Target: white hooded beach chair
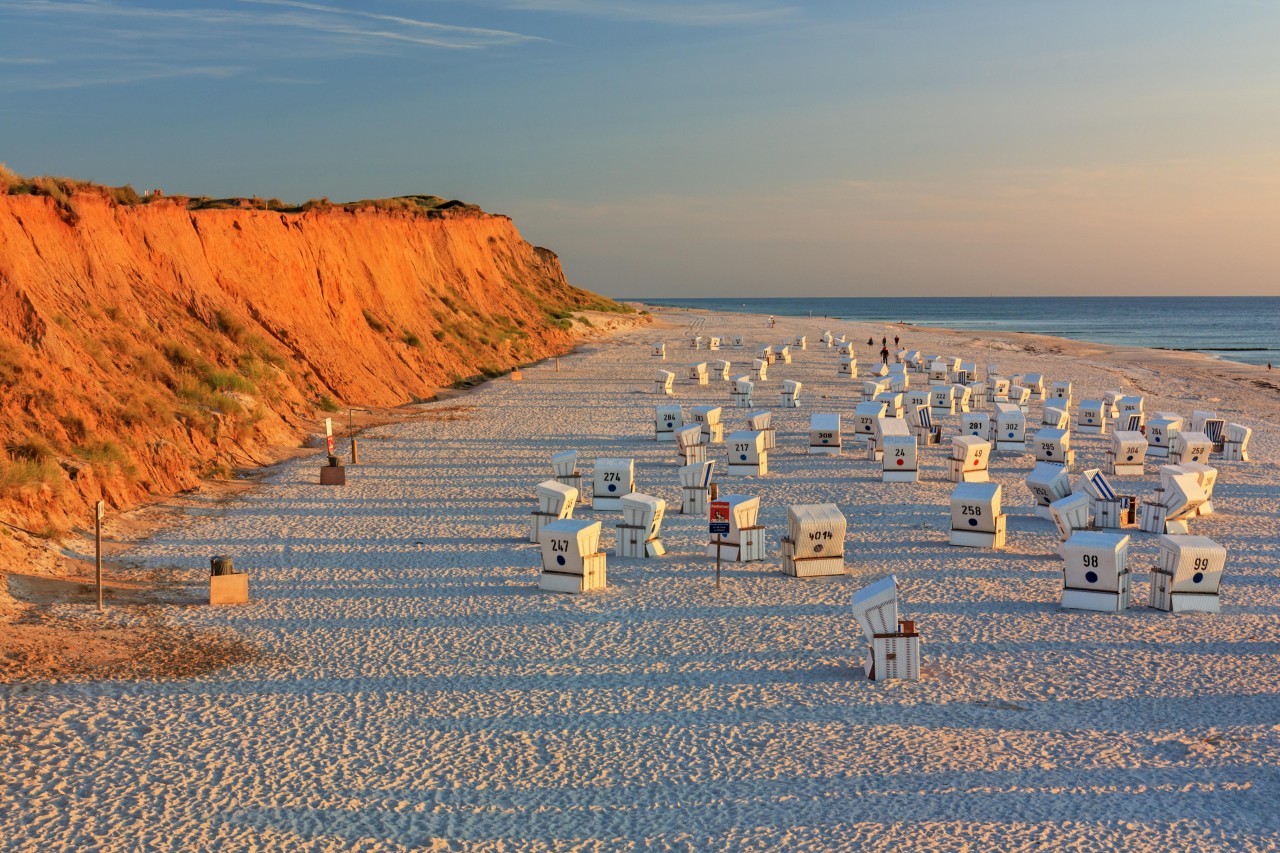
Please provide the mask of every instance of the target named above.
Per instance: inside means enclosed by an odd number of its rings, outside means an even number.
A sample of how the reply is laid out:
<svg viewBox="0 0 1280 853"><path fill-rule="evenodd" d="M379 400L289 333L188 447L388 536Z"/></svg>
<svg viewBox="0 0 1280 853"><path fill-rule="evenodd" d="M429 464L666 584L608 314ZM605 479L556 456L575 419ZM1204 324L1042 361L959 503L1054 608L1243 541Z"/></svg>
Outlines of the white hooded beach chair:
<svg viewBox="0 0 1280 853"><path fill-rule="evenodd" d="M704 440L701 424L691 423L674 430L677 447L677 464L683 466L707 462L707 446Z"/></svg>
<svg viewBox="0 0 1280 853"><path fill-rule="evenodd" d="M872 402L882 403L885 407L885 417L901 419L903 416L904 405L903 407L904 394L892 391L885 391L876 395Z"/></svg>
<svg viewBox="0 0 1280 853"><path fill-rule="evenodd" d="M655 382L655 393L659 395L673 395L673 386L675 375L673 372L665 370L658 370Z"/></svg>
<svg viewBox="0 0 1280 853"><path fill-rule="evenodd" d="M1149 607L1170 612L1183 612L1192 611L1216 613L1220 612L1219 597L1221 578L1225 568L1226 549L1210 538L1201 536L1163 535L1157 541L1158 550L1157 561L1150 575Z"/></svg>
<svg viewBox="0 0 1280 853"><path fill-rule="evenodd" d="M948 460L948 480L955 483L968 482L989 482L988 466L991 450L991 443L985 439L969 435L962 435L951 438L951 454Z"/></svg>
<svg viewBox="0 0 1280 853"><path fill-rule="evenodd" d="M765 359L757 358L752 361L752 374L753 378L759 381L767 381L768 367L769 362Z"/></svg>
<svg viewBox="0 0 1280 853"><path fill-rule="evenodd" d="M1101 435L1106 433L1108 424L1108 407L1103 400L1091 399L1080 401L1077 418L1077 431L1083 434Z"/></svg>
<svg viewBox="0 0 1280 853"><path fill-rule="evenodd" d="M1217 413L1213 411L1203 410L1194 410L1191 417L1188 430L1192 432L1204 432L1204 425L1207 420L1217 418Z"/></svg>
<svg viewBox="0 0 1280 853"><path fill-rule="evenodd" d="M918 482L918 446L915 438L910 435L885 435L883 439L882 460L882 482ZM902 424L900 420L895 422Z"/></svg>
<svg viewBox="0 0 1280 853"><path fill-rule="evenodd" d="M634 460L629 458L616 458L602 457L596 459L593 471L593 492L591 508L595 510L618 511L622 508L621 497L635 491L634 470Z"/></svg>
<svg viewBox="0 0 1280 853"><path fill-rule="evenodd" d="M638 493L632 493L621 498L624 517L623 522L616 525L616 556L641 558L664 556L665 550L661 538L661 527L666 508L665 500L652 496Z"/></svg>
<svg viewBox="0 0 1280 853"><path fill-rule="evenodd" d="M772 450L776 448L776 431L771 425L771 412L767 410L757 410L746 414L748 430L763 432L765 441L765 450Z"/></svg>
<svg viewBox="0 0 1280 853"><path fill-rule="evenodd" d="M1109 529L1118 529L1135 526L1137 502L1136 496L1118 494L1100 469L1090 469L1083 472L1077 485L1079 491L1089 495L1091 502L1090 509L1097 527Z"/></svg>
<svg viewBox="0 0 1280 853"><path fill-rule="evenodd" d="M757 349L756 358L766 363L766 365L773 365L777 359L777 354L774 348L770 344Z"/></svg>
<svg viewBox="0 0 1280 853"><path fill-rule="evenodd" d="M1162 534L1188 534L1187 522L1208 499L1199 483L1199 477L1193 472L1179 473L1164 472L1161 478L1161 485L1156 488L1154 496L1143 501L1139 508L1139 526L1144 532Z"/></svg>
<svg viewBox="0 0 1280 853"><path fill-rule="evenodd" d="M862 385L861 402L871 402L875 400L877 396L889 390L889 385L887 381L873 380L865 380Z"/></svg>
<svg viewBox="0 0 1280 853"><path fill-rule="evenodd" d="M688 365L688 377L691 383L698 385L707 385L709 382L709 374L706 362L696 362Z"/></svg>
<svg viewBox="0 0 1280 853"><path fill-rule="evenodd" d="M721 347L721 338L716 336L711 336L708 340L708 349L712 351L718 351Z"/></svg>
<svg viewBox="0 0 1280 853"><path fill-rule="evenodd" d="M1064 542L1071 537L1074 532L1088 530L1090 526L1090 512L1091 500L1088 494L1081 493L1070 495L1053 502L1049 506L1050 516L1058 532L1060 540Z"/></svg>
<svg viewBox="0 0 1280 853"><path fill-rule="evenodd" d="M549 523L542 530L541 547L542 567L539 580L539 589L546 591L568 593L580 593L606 588L606 554L598 549L601 527L601 522L572 519L565 519Z"/></svg>
<svg viewBox="0 0 1280 853"><path fill-rule="evenodd" d="M1073 396L1073 387L1071 381L1061 381L1057 382L1053 382L1049 387L1046 400L1059 400L1064 402L1062 407L1069 410L1072 404Z"/></svg>
<svg viewBox="0 0 1280 853"><path fill-rule="evenodd" d="M684 466L679 469L679 474L682 491L681 513L706 518L708 513L708 504L715 489L712 479L715 461L707 461Z"/></svg>
<svg viewBox="0 0 1280 853"><path fill-rule="evenodd" d="M928 380L930 385L947 384L950 380L950 376L949 363L941 358L937 358L929 364L928 373Z"/></svg>
<svg viewBox="0 0 1280 853"><path fill-rule="evenodd" d="M1043 428L1037 431L1034 441L1034 449L1036 460L1042 462L1049 462L1063 465L1068 471L1074 467L1075 455L1071 447L1071 437L1069 429L1051 428Z"/></svg>
<svg viewBox="0 0 1280 853"><path fill-rule="evenodd" d="M793 340L793 345L797 351L807 351L807 337L803 335L796 335Z"/></svg>
<svg viewBox="0 0 1280 853"><path fill-rule="evenodd" d="M855 357L850 355L840 355L838 358L838 370L837 375L843 377L855 378L857 375L857 361Z"/></svg>
<svg viewBox="0 0 1280 853"><path fill-rule="evenodd" d="M841 449L841 432L840 415L836 413L813 413L810 418L809 447L809 455L840 455Z"/></svg>
<svg viewBox="0 0 1280 853"><path fill-rule="evenodd" d="M820 339L824 346L828 349L832 347L834 339L832 334L829 330L825 330L822 334Z"/></svg>
<svg viewBox="0 0 1280 853"><path fill-rule="evenodd" d="M664 342L658 341L653 344L652 355L662 360L666 360L666 347Z"/></svg>
<svg viewBox="0 0 1280 853"><path fill-rule="evenodd" d="M726 381L730 379L730 373L732 366L731 362L724 360L717 360L710 362L709 368L711 376L718 381Z"/></svg>
<svg viewBox="0 0 1280 853"><path fill-rule="evenodd" d="M960 423L960 434L976 437L991 441L991 416L985 413L970 413L962 416Z"/></svg>
<svg viewBox="0 0 1280 853"><path fill-rule="evenodd" d="M1043 426L1061 429L1069 429L1070 425L1070 419L1068 410L1047 404L1043 407L1041 422Z"/></svg>
<svg viewBox="0 0 1280 853"><path fill-rule="evenodd" d="M868 451L867 458L872 461L882 461L885 441L889 436L897 436L914 441L905 419L886 417L881 417L876 419L873 425L874 429L872 437L867 446Z"/></svg>
<svg viewBox="0 0 1280 853"><path fill-rule="evenodd" d="M905 409L906 419L911 432L915 436L918 446L927 446L939 444L941 436L941 427L934 427L932 421L931 410L928 405L909 405Z"/></svg>
<svg viewBox="0 0 1280 853"><path fill-rule="evenodd" d="M1181 464L1161 466L1159 472L1162 483L1174 474L1193 474L1205 497L1205 501L1196 508L1196 515L1201 516L1209 515L1214 513L1212 502L1218 474L1217 469L1204 463L1186 462Z"/></svg>
<svg viewBox="0 0 1280 853"><path fill-rule="evenodd" d="M950 496L951 514L951 525L950 544L954 546L989 548L997 549L1005 547L1006 516L1001 512L1001 487L999 483L964 482L956 485Z"/></svg>
<svg viewBox="0 0 1280 853"><path fill-rule="evenodd" d="M661 404L656 407L655 422L655 441L675 441L674 430L684 425L683 407L679 405L667 405Z"/></svg>
<svg viewBox="0 0 1280 853"><path fill-rule="evenodd" d="M795 380L784 380L782 387L782 408L800 408L800 393L802 389L802 383Z"/></svg>
<svg viewBox="0 0 1280 853"><path fill-rule="evenodd" d="M541 530L549 523L571 517L578 500L578 490L574 487L564 485L555 480L548 480L536 485L535 492L539 506L531 515L530 543L540 543Z"/></svg>
<svg viewBox="0 0 1280 853"><path fill-rule="evenodd" d="M995 404L995 449L999 451L1009 450L1016 451L1024 451L1026 447L1025 442L1025 415L1017 405L1009 402Z"/></svg>
<svg viewBox="0 0 1280 853"><path fill-rule="evenodd" d="M1029 408L1031 396L1031 390L1023 386L1015 384L1011 384L1008 389L1007 400L1009 403L1017 405L1020 410L1025 414L1029 413Z"/></svg>
<svg viewBox="0 0 1280 853"><path fill-rule="evenodd" d="M1203 432L1189 431L1179 432L1174 438L1169 458L1172 463L1177 464L1191 462L1208 463L1213 446L1213 442Z"/></svg>
<svg viewBox="0 0 1280 853"><path fill-rule="evenodd" d="M868 679L876 681L891 680L918 680L920 676L920 639L913 620L899 620L898 615L897 584L895 576L888 576L854 593L852 599L852 610L866 641L864 667Z"/></svg>
<svg viewBox="0 0 1280 853"><path fill-rule="evenodd" d="M1142 396L1128 395L1120 398L1116 404L1119 411L1117 418L1118 424L1123 424L1125 431L1140 431L1145 424L1145 401Z"/></svg>
<svg viewBox="0 0 1280 853"><path fill-rule="evenodd" d="M774 347L777 359L783 364L790 365L792 362L792 353L789 345L783 345Z"/></svg>
<svg viewBox="0 0 1280 853"><path fill-rule="evenodd" d="M854 428L857 438L862 441L872 441L874 437L876 419L885 416L886 407L884 403L873 401L859 403L855 407Z"/></svg>
<svg viewBox="0 0 1280 853"><path fill-rule="evenodd" d="M1118 430L1112 434L1111 447L1107 450L1104 463L1104 472L1112 477L1142 476L1144 472L1145 458L1148 446L1145 436L1140 431Z"/></svg>
<svg viewBox="0 0 1280 853"><path fill-rule="evenodd" d="M1213 452L1222 454L1225 450L1225 431L1226 423L1224 419L1218 418L1209 418L1204 421L1202 432L1209 438L1212 443Z"/></svg>
<svg viewBox="0 0 1280 853"><path fill-rule="evenodd" d="M740 335L733 335L731 338L731 344L734 349L740 350L745 348L744 336Z"/></svg>
<svg viewBox="0 0 1280 853"><path fill-rule="evenodd" d="M753 404L754 383L748 375L742 375L734 378L731 393L731 401L734 408L750 408Z"/></svg>
<svg viewBox="0 0 1280 853"><path fill-rule="evenodd" d="M1058 463L1038 462L1027 476L1025 484L1035 499L1034 513L1039 517L1052 520L1048 505L1072 494L1069 474L1066 468Z"/></svg>
<svg viewBox="0 0 1280 853"><path fill-rule="evenodd" d="M1227 461L1238 462L1249 462L1248 451L1248 445L1252 432L1251 428L1237 423L1230 423L1226 425L1224 436L1224 457Z"/></svg>
<svg viewBox="0 0 1280 853"><path fill-rule="evenodd" d="M844 545L847 523L845 517L836 504L792 505L788 511L788 533L782 540L782 569L785 574L795 577L811 577L841 575L845 574Z"/></svg>
<svg viewBox="0 0 1280 853"><path fill-rule="evenodd" d="M1044 401L1046 394L1046 389L1044 379L1041 374L1033 373L1022 374L1020 378L1019 384L1027 388L1031 391L1033 399L1037 401Z"/></svg>
<svg viewBox="0 0 1280 853"><path fill-rule="evenodd" d="M971 390L967 385L961 384L952 384L953 412L961 414L966 414L970 412L971 408Z"/></svg>
<svg viewBox="0 0 1280 853"><path fill-rule="evenodd" d="M759 511L759 498L745 495L722 495L716 503L728 503L729 534L713 535L708 545L707 555L713 557L719 552L720 559L741 562L765 560L765 528L757 523Z"/></svg>
<svg viewBox="0 0 1280 853"><path fill-rule="evenodd" d="M1064 609L1076 609L1106 612L1121 612L1129 607L1131 576L1127 565L1130 536L1093 531L1074 532L1059 548L1064 561L1063 574L1063 587L1060 606Z"/></svg>
<svg viewBox="0 0 1280 853"><path fill-rule="evenodd" d="M1147 422L1145 435L1148 443L1147 456L1154 457L1167 458L1171 452L1173 440L1179 433L1183 426L1183 419L1175 415L1170 415L1166 413L1160 413Z"/></svg>
<svg viewBox="0 0 1280 853"><path fill-rule="evenodd" d="M768 474L767 452L764 433L753 429L730 432L726 442L727 458L727 474L739 476L763 476Z"/></svg>
<svg viewBox="0 0 1280 853"><path fill-rule="evenodd" d="M723 442L722 408L718 406L699 406L691 408L692 422L701 425L704 444L719 444Z"/></svg>
<svg viewBox="0 0 1280 853"><path fill-rule="evenodd" d="M577 469L577 450L558 453L551 456L551 462L554 479L561 484L574 488L581 499L583 495L581 484L581 475Z"/></svg>

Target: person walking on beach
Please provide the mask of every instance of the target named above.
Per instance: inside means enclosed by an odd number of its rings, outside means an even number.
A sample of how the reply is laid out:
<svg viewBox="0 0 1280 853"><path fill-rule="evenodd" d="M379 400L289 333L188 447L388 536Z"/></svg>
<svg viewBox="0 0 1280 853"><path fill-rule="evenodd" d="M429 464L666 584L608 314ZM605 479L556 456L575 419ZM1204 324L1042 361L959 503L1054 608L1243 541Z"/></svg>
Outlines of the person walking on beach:
<svg viewBox="0 0 1280 853"><path fill-rule="evenodd" d="M895 348L899 347L899 336L895 335L894 341L895 345Z"/></svg>
<svg viewBox="0 0 1280 853"><path fill-rule="evenodd" d="M889 355L889 351L887 345L883 346L880 354L882 359L883 364L887 365Z"/></svg>
<svg viewBox="0 0 1280 853"><path fill-rule="evenodd" d="M887 348L887 337L882 337L882 347Z"/></svg>

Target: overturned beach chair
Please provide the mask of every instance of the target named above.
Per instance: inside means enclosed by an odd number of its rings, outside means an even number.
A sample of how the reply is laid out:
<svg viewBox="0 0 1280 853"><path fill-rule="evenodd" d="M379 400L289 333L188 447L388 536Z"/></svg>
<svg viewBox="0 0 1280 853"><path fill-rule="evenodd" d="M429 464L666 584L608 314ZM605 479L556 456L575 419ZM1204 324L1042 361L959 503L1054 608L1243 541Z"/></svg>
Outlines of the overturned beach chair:
<svg viewBox="0 0 1280 853"><path fill-rule="evenodd" d="M1249 462L1248 445L1252 432L1251 428L1237 423L1230 423L1226 425L1224 436L1224 457L1227 461L1238 462Z"/></svg>
<svg viewBox="0 0 1280 853"><path fill-rule="evenodd" d="M596 510L613 511L622 510L621 497L635 491L634 470L634 460L629 458L611 458L603 457L596 459L593 471L593 491L591 509Z"/></svg>
<svg viewBox="0 0 1280 853"><path fill-rule="evenodd" d="M918 482L918 446L915 438L909 434L905 436L901 435L886 434L883 438L882 454L882 482ZM900 420L895 422L901 424Z"/></svg>
<svg viewBox="0 0 1280 853"><path fill-rule="evenodd" d="M765 527L757 524L759 509L759 498L745 495L723 495L716 502L728 504L730 529L728 534L715 536L708 544L707 556L718 557L723 560L745 562L764 560L766 555Z"/></svg>
<svg viewBox="0 0 1280 853"><path fill-rule="evenodd" d="M1148 447L1146 439L1140 431L1118 430L1112 434L1111 445L1105 454L1104 470L1107 475L1115 477L1135 476L1140 477L1144 472L1145 458Z"/></svg>
<svg viewBox="0 0 1280 853"><path fill-rule="evenodd" d="M606 554L598 549L601 527L601 522L573 519L565 519L549 523L542 530L541 547L542 567L539 579L539 590L564 593L581 593L606 588Z"/></svg>
<svg viewBox="0 0 1280 853"><path fill-rule="evenodd" d="M1005 546L1006 516L1001 511L1001 487L999 483L964 482L956 485L950 496L951 518L950 545L957 546L999 549Z"/></svg>
<svg viewBox="0 0 1280 853"><path fill-rule="evenodd" d="M729 433L727 440L727 474L739 476L763 476L768 474L767 450L765 446L765 437L763 432L751 430L742 430Z"/></svg>
<svg viewBox="0 0 1280 853"><path fill-rule="evenodd" d="M1128 567L1129 536L1092 531L1074 533L1058 548L1064 560L1061 608L1108 612L1121 612L1128 608L1130 600L1130 573Z"/></svg>
<svg viewBox="0 0 1280 853"><path fill-rule="evenodd" d="M1060 541L1066 542L1075 532L1090 529L1090 512L1091 500L1088 494L1081 493L1070 495L1053 502L1049 506L1050 516L1058 532Z"/></svg>
<svg viewBox="0 0 1280 853"><path fill-rule="evenodd" d="M754 383L746 374L733 378L733 385L731 391L731 401L734 408L749 408L754 405L753 400Z"/></svg>
<svg viewBox="0 0 1280 853"><path fill-rule="evenodd" d="M700 425L704 444L722 444L724 436L722 419L722 409L718 406L698 406L691 409L692 422Z"/></svg>
<svg viewBox="0 0 1280 853"><path fill-rule="evenodd" d="M767 410L758 410L746 414L748 430L758 431L764 434L764 446L766 450L774 450L776 446L776 431L771 425L771 412Z"/></svg>
<svg viewBox="0 0 1280 853"><path fill-rule="evenodd" d="M1042 426L1061 429L1070 429L1070 418L1067 410L1051 405L1046 404L1043 408L1041 420Z"/></svg>
<svg viewBox="0 0 1280 853"><path fill-rule="evenodd" d="M645 494L632 493L621 498L624 517L624 522L616 524L616 556L641 558L662 556L666 553L661 538L661 527L666 508L665 500Z"/></svg>
<svg viewBox="0 0 1280 853"><path fill-rule="evenodd" d="M840 455L841 449L841 430L840 415L836 413L813 413L810 418L809 447L809 455Z"/></svg>
<svg viewBox="0 0 1280 853"><path fill-rule="evenodd" d="M1191 474L1195 476L1197 482L1204 494L1205 498L1204 502L1197 506L1195 514L1201 516L1212 515L1214 511L1212 503L1218 472L1216 468L1202 463L1190 462L1180 464L1161 466L1159 472L1162 482L1174 474Z"/></svg>
<svg viewBox="0 0 1280 853"><path fill-rule="evenodd" d="M1210 538L1201 536L1163 535L1157 541L1158 551L1156 564L1150 574L1149 607L1170 612L1220 612L1219 597L1221 578L1225 568L1226 549Z"/></svg>
<svg viewBox="0 0 1280 853"><path fill-rule="evenodd" d="M577 450L554 454L551 458L551 462L554 479L563 485L571 487L576 491L580 499L585 497L582 490L582 478L577 469Z"/></svg>
<svg viewBox="0 0 1280 853"><path fill-rule="evenodd" d="M1088 494L1091 500L1090 509L1097 527L1107 529L1118 529L1137 526L1137 498L1133 495L1117 494L1100 469L1090 469L1083 472L1078 483L1078 491Z"/></svg>
<svg viewBox="0 0 1280 853"><path fill-rule="evenodd" d="M795 380L784 380L782 388L782 408L800 408L800 393L802 389L802 383Z"/></svg>
<svg viewBox="0 0 1280 853"><path fill-rule="evenodd" d="M899 620L898 615L897 585L895 576L889 576L854 593L852 597L852 610L866 641L864 667L867 678L874 681L893 680L920 680L920 639L913 620Z"/></svg>
<svg viewBox="0 0 1280 853"><path fill-rule="evenodd" d="M714 460L682 466L679 471L682 494L681 513L706 518L708 514L708 505L716 490L712 479L714 467Z"/></svg>
<svg viewBox="0 0 1280 853"><path fill-rule="evenodd" d="M1077 431L1083 434L1101 435L1106 433L1109 420L1108 413L1108 408L1103 400L1092 399L1080 401L1077 418Z"/></svg>
<svg viewBox="0 0 1280 853"><path fill-rule="evenodd" d="M661 395L673 395L673 385L675 376L673 372L665 370L658 370L655 382L655 393Z"/></svg>
<svg viewBox="0 0 1280 853"><path fill-rule="evenodd" d="M684 466L707 462L707 446L704 440L701 424L691 423L678 428L674 431L677 448L677 465Z"/></svg>
<svg viewBox="0 0 1280 853"><path fill-rule="evenodd" d="M782 540L782 569L785 574L795 577L811 577L841 575L845 574L844 545L847 523L845 517L836 504L791 505L788 511L788 533Z"/></svg>
<svg viewBox="0 0 1280 853"><path fill-rule="evenodd" d="M1052 521L1052 515L1049 509L1050 504L1072 494L1069 473L1063 465L1045 462L1038 462L1027 476L1026 481L1027 487L1035 499L1034 515Z"/></svg>
<svg viewBox="0 0 1280 853"><path fill-rule="evenodd" d="M1173 440L1179 433L1183 426L1183 418L1165 413L1159 413L1147 422L1145 434L1148 443L1147 456L1154 457L1166 458L1171 454Z"/></svg>
<svg viewBox="0 0 1280 853"><path fill-rule="evenodd" d="M1144 499L1139 508L1139 526L1144 532L1162 534L1188 534L1187 522L1207 499L1195 473L1166 473L1161 476L1161 485L1156 487L1154 497Z"/></svg>
<svg viewBox="0 0 1280 853"><path fill-rule="evenodd" d="M968 435L962 435L951 438L951 454L947 461L947 477L949 481L957 483L966 482L989 482L988 464L992 445L984 438Z"/></svg>
<svg viewBox="0 0 1280 853"><path fill-rule="evenodd" d="M548 480L536 485L535 492L538 503L538 509L531 513L530 543L540 543L542 529L551 522L571 518L578 499L578 490L574 487L564 485L555 480Z"/></svg>
<svg viewBox="0 0 1280 853"><path fill-rule="evenodd" d="M679 405L667 405L661 404L656 407L655 422L655 441L675 441L674 430L684 425L683 407Z"/></svg>

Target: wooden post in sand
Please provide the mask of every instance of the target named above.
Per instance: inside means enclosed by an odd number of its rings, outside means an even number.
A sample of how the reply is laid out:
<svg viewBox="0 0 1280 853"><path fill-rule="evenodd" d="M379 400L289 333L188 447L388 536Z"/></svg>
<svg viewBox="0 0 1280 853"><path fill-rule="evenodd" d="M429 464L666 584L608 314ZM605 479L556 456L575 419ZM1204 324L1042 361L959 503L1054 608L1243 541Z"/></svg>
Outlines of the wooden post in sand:
<svg viewBox="0 0 1280 853"><path fill-rule="evenodd" d="M97 597L97 611L103 612L103 584L102 561L101 530L105 507L104 501L98 500L95 507L95 570Z"/></svg>

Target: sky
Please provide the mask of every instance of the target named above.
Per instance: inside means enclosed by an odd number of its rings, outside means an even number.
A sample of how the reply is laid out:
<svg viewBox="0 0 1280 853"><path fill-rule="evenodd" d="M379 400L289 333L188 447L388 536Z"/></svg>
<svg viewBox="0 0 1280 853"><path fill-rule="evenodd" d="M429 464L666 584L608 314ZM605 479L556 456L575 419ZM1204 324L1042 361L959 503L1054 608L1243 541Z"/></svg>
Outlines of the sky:
<svg viewBox="0 0 1280 853"><path fill-rule="evenodd" d="M1273 0L1002 2L711 0L384 0L350 3L285 0L0 0L0 162L23 175L53 174L174 194L348 200L421 193L457 198L512 217L525 239L558 252L571 282L613 296L1215 295L1280 295L1280 3Z"/></svg>

